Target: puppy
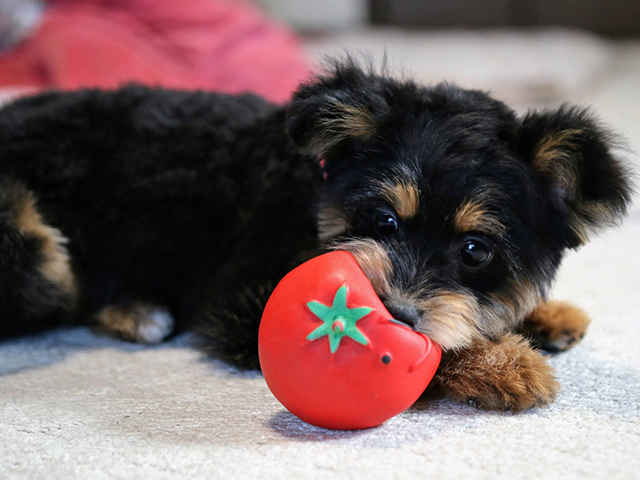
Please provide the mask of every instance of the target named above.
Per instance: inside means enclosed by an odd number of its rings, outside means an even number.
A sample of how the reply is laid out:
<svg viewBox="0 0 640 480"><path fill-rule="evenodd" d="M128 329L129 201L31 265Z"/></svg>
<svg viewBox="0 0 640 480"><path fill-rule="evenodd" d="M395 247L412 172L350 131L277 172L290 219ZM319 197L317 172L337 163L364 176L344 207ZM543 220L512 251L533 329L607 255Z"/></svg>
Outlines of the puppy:
<svg viewBox="0 0 640 480"><path fill-rule="evenodd" d="M583 245L594 231L618 222L630 201L629 171L612 152L613 138L587 111L570 107L518 117L509 107L483 93L443 83L429 88L371 72L348 60L336 63L328 73L300 87L289 105L275 106L255 96L176 91L129 86L116 91L51 92L16 101L0 111L0 330L6 335L68 322L90 322L125 339L150 343L161 341L178 328L195 328L207 334L209 348L222 358L243 367L257 368L257 327L264 302L279 279L291 268L314 255L330 249L350 250L395 318L432 337L445 351L435 383L452 397L486 408L520 410L552 401L558 388L549 364L532 345L559 352L580 341L590 320L582 311L565 303L547 302L547 293L565 251Z"/></svg>

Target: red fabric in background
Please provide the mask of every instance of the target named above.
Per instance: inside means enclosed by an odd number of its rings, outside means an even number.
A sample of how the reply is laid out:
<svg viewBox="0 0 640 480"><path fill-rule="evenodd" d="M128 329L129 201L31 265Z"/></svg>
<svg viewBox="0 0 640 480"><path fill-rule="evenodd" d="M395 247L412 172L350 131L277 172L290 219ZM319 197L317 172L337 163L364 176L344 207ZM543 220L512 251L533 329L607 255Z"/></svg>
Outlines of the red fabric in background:
<svg viewBox="0 0 640 480"><path fill-rule="evenodd" d="M294 35L284 28L265 18L261 12L242 0L51 0L42 23L21 44L0 55L0 85L69 89L88 86L113 87L132 81L175 88L198 88L230 92L254 91L276 102L288 99L298 83L308 77L309 67Z"/></svg>

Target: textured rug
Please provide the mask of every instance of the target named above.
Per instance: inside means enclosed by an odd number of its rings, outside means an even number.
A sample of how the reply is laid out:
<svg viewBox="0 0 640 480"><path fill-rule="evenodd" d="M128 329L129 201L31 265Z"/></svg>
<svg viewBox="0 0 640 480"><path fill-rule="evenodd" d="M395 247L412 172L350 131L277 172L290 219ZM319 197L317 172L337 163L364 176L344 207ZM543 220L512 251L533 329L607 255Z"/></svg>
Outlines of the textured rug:
<svg viewBox="0 0 640 480"><path fill-rule="evenodd" d="M637 346L638 276L640 258L630 258L640 234L640 214L636 213L622 230L601 239L568 260L556 290L590 310L595 321L584 342L573 350L550 358L563 388L554 405L520 414L484 412L445 400L420 403L376 429L352 432L333 432L310 426L290 414L273 398L259 374L235 372L219 362L206 359L193 347L187 334L159 347L142 347L94 335L88 328L66 329L0 344L0 476L15 478L269 478L435 478L493 478L499 474L514 478L634 478L640 468L640 357Z"/></svg>
<svg viewBox="0 0 640 480"><path fill-rule="evenodd" d="M622 228L607 233L567 259L559 275L554 297L573 301L592 314L593 324L583 343L569 352L549 358L563 387L555 404L519 414L484 412L446 400L422 402L378 428L352 432L333 432L307 425L288 413L271 395L261 377L254 372L242 373L205 357L191 345L192 338L186 334L158 347L142 347L100 336L85 328L63 329L44 334L0 343L0 478L333 478L391 479L396 478L637 478L640 471L640 350L638 346L638 313L640 309L640 209L635 208ZM598 71L599 84L577 82L567 95L572 99L594 104L601 115L626 135L632 149L640 146L637 85L640 78L640 45L606 45L588 37L579 48L607 49L609 55ZM513 34L512 56L541 49L539 39ZM450 62L466 58L462 41L451 46ZM494 50L509 48L503 35L494 45ZM416 63L427 64L426 58L415 58ZM403 60L410 71L410 58ZM428 34L419 41L429 42Z"/></svg>

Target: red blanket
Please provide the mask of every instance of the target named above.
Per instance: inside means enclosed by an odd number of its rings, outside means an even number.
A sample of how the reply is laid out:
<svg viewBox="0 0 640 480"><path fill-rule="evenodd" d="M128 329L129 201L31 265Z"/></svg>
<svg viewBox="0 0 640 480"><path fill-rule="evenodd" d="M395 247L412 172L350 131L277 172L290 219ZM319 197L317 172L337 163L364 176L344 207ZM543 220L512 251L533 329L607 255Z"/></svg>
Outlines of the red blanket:
<svg viewBox="0 0 640 480"><path fill-rule="evenodd" d="M28 38L12 49L0 55L0 86L29 86L39 88L75 88L83 86L113 87L131 81L170 87L211 89L228 92L255 91L275 101L287 100L296 85L309 74L308 66L294 36L286 29L266 19L260 12L242 0L51 0L40 25Z"/></svg>

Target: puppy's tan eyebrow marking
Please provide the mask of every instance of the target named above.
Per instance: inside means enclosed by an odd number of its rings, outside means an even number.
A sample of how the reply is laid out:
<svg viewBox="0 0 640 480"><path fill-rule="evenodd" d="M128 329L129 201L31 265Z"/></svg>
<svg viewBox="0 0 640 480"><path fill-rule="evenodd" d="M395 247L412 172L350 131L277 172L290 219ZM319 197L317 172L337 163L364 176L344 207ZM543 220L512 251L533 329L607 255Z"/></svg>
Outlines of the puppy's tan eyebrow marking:
<svg viewBox="0 0 640 480"><path fill-rule="evenodd" d="M491 235L502 237L506 232L506 227L494 214L490 213L483 204L472 200L466 200L457 210L454 219L454 227L460 232L479 231Z"/></svg>
<svg viewBox="0 0 640 480"><path fill-rule="evenodd" d="M410 182L401 180L395 181L383 181L379 183L381 196L392 205L398 215L403 219L408 219L416 216L419 210L420 198L420 193L418 187L414 184Z"/></svg>

